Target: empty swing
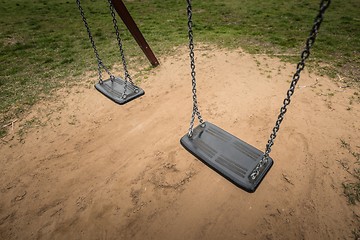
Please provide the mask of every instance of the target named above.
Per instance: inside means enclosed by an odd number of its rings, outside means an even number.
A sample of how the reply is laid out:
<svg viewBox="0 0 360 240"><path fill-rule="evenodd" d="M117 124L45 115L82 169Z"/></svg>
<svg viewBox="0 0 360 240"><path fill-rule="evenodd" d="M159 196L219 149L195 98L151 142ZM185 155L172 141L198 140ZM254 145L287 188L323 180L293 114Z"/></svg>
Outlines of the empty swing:
<svg viewBox="0 0 360 240"><path fill-rule="evenodd" d="M269 155L282 122L288 106L294 93L296 84L300 78L300 72L304 69L306 59L309 57L311 48L315 42L318 31L323 20L323 15L330 4L331 0L321 0L320 7L309 36L306 41L306 45L301 54L301 59L297 65L296 71L292 79L289 90L288 90L276 122L265 148L265 153L241 140L210 122L204 121L200 113L197 100L197 96L195 72L195 65L193 35L192 24L192 9L191 0L187 0L188 29L189 45L191 65L192 88L193 98L193 107L189 130L187 134L182 137L180 141L184 148L200 160L237 186L248 192L254 192L265 176L273 164L273 159ZM197 117L200 124L194 128L195 115Z"/></svg>
<svg viewBox="0 0 360 240"><path fill-rule="evenodd" d="M85 17L83 9L81 5L80 0L76 0L79 10L90 40L97 61L98 67L98 71L99 81L95 84L95 88L107 97L119 104L124 104L140 96L144 95L144 90L134 84L130 75L128 71L123 48L122 42L117 24L113 5L111 1L112 0L108 0L110 10L115 31L118 44L123 66L124 72L124 79L119 77L115 77L104 64L98 53L90 28ZM106 80L102 80L102 68L111 77Z"/></svg>

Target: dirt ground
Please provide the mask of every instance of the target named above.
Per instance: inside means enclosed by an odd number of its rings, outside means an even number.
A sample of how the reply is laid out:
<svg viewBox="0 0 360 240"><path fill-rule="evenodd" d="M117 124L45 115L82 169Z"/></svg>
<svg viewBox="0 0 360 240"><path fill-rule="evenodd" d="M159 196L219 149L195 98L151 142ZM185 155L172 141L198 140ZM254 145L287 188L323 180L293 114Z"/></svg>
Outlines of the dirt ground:
<svg viewBox="0 0 360 240"><path fill-rule="evenodd" d="M353 229L360 229L360 207L348 204L341 183L355 180L345 169L354 165L355 159L344 146L346 142L353 151L360 152L360 107L357 90L306 70L302 75L290 106L271 153L274 165L254 194L250 194L235 186L188 153L179 143L180 138L187 133L191 112L191 85L187 48L175 49L172 57L160 58L161 65L140 75L143 80L140 85L146 92L144 96L123 106L118 105L105 98L92 87L97 77L80 79L82 86L58 92L56 100L38 103L29 115L10 126L10 134L0 141L0 239L222 239L354 239ZM296 66L264 55L249 55L240 50L227 51L204 45L196 50L199 105L204 118L263 151Z"/></svg>

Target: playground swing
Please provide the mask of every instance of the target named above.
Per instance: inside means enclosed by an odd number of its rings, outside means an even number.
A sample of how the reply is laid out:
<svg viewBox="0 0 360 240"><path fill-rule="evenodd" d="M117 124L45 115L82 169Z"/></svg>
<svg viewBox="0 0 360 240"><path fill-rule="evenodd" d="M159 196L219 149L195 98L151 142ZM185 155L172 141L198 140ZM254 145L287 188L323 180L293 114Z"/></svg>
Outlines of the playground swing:
<svg viewBox="0 0 360 240"><path fill-rule="evenodd" d="M144 90L134 84L130 75L127 69L127 64L125 58L122 42L117 24L113 5L111 0L108 0L110 10L114 27L116 34L118 44L121 57L124 71L124 79L119 77L115 77L104 64L98 53L90 28L85 17L84 11L81 5L80 0L76 0L79 10L90 40L97 61L98 67L98 71L99 81L95 84L95 88L107 97L119 104L124 104L140 96L144 95ZM102 80L102 68L111 77L106 80Z"/></svg>
<svg viewBox="0 0 360 240"><path fill-rule="evenodd" d="M187 0L188 30L192 83L193 103L193 107L189 130L187 134L182 137L180 141L183 147L192 154L234 184L248 192L254 192L265 176L273 164L273 161L269 155L278 131L283 120L292 96L294 93L296 84L300 78L300 72L304 69L306 60L310 54L310 50L314 43L319 29L323 19L323 15L330 4L331 0L321 0L320 7L309 36L306 41L306 45L301 54L301 59L297 66L297 68L285 98L276 122L268 141L264 153L222 129L211 123L203 120L198 107L195 72L195 63L192 24L192 9L191 0ZM195 115L197 117L200 124L194 128Z"/></svg>

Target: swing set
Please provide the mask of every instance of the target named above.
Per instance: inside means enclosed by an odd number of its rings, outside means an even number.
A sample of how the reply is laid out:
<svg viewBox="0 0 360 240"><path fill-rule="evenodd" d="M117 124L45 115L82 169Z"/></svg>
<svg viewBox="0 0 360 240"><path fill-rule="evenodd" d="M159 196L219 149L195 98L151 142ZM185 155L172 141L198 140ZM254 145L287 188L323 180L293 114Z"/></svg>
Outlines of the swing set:
<svg viewBox="0 0 360 240"><path fill-rule="evenodd" d="M115 8L139 45L153 66L157 66L159 64L151 49L142 35L136 24L122 1L116 1L108 0L109 7L115 32L123 67L124 71L124 78L114 76L105 65L100 57L96 47L95 42L93 37L80 0L76 0L76 2L86 29L97 61L98 69L98 74L99 80L97 84L95 84L95 88L107 97L121 105L141 96L145 93L143 89L135 85L128 71L122 42L114 9ZM102 80L102 68L111 77L106 80Z"/></svg>
<svg viewBox="0 0 360 240"><path fill-rule="evenodd" d="M294 94L296 85L300 78L300 75L310 54L310 50L315 42L325 12L332 0L321 0L319 9L304 48L300 55L300 60L298 63L289 88L287 91L274 126L266 145L264 152L250 145L210 122L204 121L200 112L197 99L197 86L195 68L194 41L193 34L192 7L191 0L187 0L187 6L189 49L192 85L192 113L188 133L183 136L180 140L181 145L188 151L203 162L208 166L239 187L248 192L254 192L272 166L274 161L269 155L271 151L292 96ZM102 93L119 104L123 104L144 94L144 90L136 86L133 82L127 70L126 62L117 24L114 11L114 6L120 7L121 0L108 0L110 10L112 17L124 69L124 79L118 77L114 77L104 65L96 49L96 47L79 0L76 0L98 63L99 81L95 86ZM106 80L102 80L101 67L110 75L110 79ZM199 122L198 126L194 127L195 117L197 117ZM127 26L126 21L122 18Z"/></svg>

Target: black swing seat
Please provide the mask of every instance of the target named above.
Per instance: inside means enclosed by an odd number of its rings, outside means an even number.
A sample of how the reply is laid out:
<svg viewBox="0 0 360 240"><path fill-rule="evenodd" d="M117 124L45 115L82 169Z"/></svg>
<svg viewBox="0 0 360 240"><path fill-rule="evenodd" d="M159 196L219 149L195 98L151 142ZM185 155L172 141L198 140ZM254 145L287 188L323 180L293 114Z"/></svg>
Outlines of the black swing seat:
<svg viewBox="0 0 360 240"><path fill-rule="evenodd" d="M123 78L116 77L112 80L110 79L104 80L101 84L99 81L96 85L95 83L95 88L107 97L114 101L115 102L121 105L126 103L136 98L141 96L145 94L144 90L138 87L133 85L128 81L126 85L126 91L125 93L126 97L123 96L124 92L125 84L125 80L121 79Z"/></svg>
<svg viewBox="0 0 360 240"><path fill-rule="evenodd" d="M273 160L269 158L265 166L263 166L260 173L255 180L250 179L250 175L257 165L263 156L263 152L248 144L220 128L208 122L205 122L205 127L198 125L193 131L193 135L190 139L187 134L182 137L180 141L183 147L196 157L237 186L248 192L254 192L273 164Z"/></svg>

